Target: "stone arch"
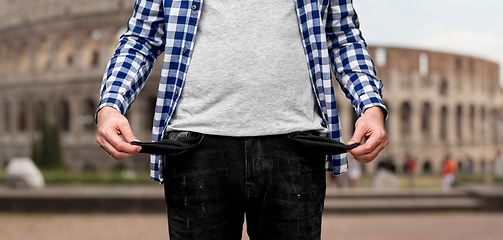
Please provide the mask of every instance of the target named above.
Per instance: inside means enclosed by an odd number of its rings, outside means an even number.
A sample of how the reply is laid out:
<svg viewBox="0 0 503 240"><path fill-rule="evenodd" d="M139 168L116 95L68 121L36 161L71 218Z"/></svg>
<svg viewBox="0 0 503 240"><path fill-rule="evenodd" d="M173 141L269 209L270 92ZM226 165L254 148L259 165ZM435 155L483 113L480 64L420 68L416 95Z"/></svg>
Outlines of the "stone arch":
<svg viewBox="0 0 503 240"><path fill-rule="evenodd" d="M74 61L74 51L75 53L74 46L74 42L72 37L68 35L67 35L63 37L59 43L57 54L57 64L60 69L63 68L67 67L72 65Z"/></svg>
<svg viewBox="0 0 503 240"><path fill-rule="evenodd" d="M49 61L50 49L49 51L50 46L49 41L45 37L38 41L37 48L36 46L37 50L35 58L35 70L38 72L42 72L48 70L49 66Z"/></svg>
<svg viewBox="0 0 503 240"><path fill-rule="evenodd" d="M30 58L31 60L30 52L30 48L28 43L24 42L20 45L19 60L18 65L19 73L24 74L28 73L30 69Z"/></svg>
<svg viewBox="0 0 503 240"><path fill-rule="evenodd" d="M96 106L93 100L89 98L88 98L83 101L82 105L82 109L80 117L80 123L82 124L84 131L89 132L93 132L96 128L96 126L94 120Z"/></svg>
<svg viewBox="0 0 503 240"><path fill-rule="evenodd" d="M28 128L28 122L27 124L28 119L27 112L28 112L27 108L27 104L25 101L21 101L20 103L19 101L19 107L17 119L17 125L18 123L17 129L22 132L27 130Z"/></svg>
<svg viewBox="0 0 503 240"><path fill-rule="evenodd" d="M443 79L440 84L440 86L439 90L440 96L447 96L448 94L448 90L449 86L448 81L447 79Z"/></svg>
<svg viewBox="0 0 503 240"><path fill-rule="evenodd" d="M480 131L482 139L482 141L484 141L485 135L485 131L487 127L486 116L486 111L484 106L483 105L480 109Z"/></svg>
<svg viewBox="0 0 503 240"><path fill-rule="evenodd" d="M99 56L100 58L99 50L98 50L95 48L92 49L91 62L91 67L93 67L94 68L99 66Z"/></svg>
<svg viewBox="0 0 503 240"><path fill-rule="evenodd" d="M448 109L446 106L442 106L440 116L440 139L443 140L447 140L448 132Z"/></svg>
<svg viewBox="0 0 503 240"><path fill-rule="evenodd" d="M56 109L56 121L60 129L64 132L69 132L70 128L70 108L69 103L65 100L63 99L58 102L55 111Z"/></svg>
<svg viewBox="0 0 503 240"><path fill-rule="evenodd" d="M14 74L16 70L17 60L17 54L16 49L12 46L7 46L7 60L5 66L6 67L5 71L7 76L10 76Z"/></svg>
<svg viewBox="0 0 503 240"><path fill-rule="evenodd" d="M493 139L493 144L496 145L498 144L499 132L499 116L498 109L496 108L494 108L491 113L491 130Z"/></svg>
<svg viewBox="0 0 503 240"><path fill-rule="evenodd" d="M400 126L400 130L402 135L406 136L410 135L412 131L411 120L412 109L411 105L407 102L403 102L400 109L400 117L401 121Z"/></svg>
<svg viewBox="0 0 503 240"><path fill-rule="evenodd" d="M11 107L10 103L7 100L3 105L3 112L4 130L6 132L10 132L12 128L11 123L12 125L10 115L12 110Z"/></svg>
<svg viewBox="0 0 503 240"><path fill-rule="evenodd" d="M430 135L431 131L431 127L432 111L431 106L429 102L425 102L422 107L421 114L421 132L425 135Z"/></svg>
<svg viewBox="0 0 503 240"><path fill-rule="evenodd" d="M91 56L91 63L90 61L91 67L98 67L100 62L100 53L99 40L101 39L102 35L101 31L99 30L93 30L91 34L91 38L92 40L90 44Z"/></svg>
<svg viewBox="0 0 503 240"><path fill-rule="evenodd" d="M460 103L456 108L456 135L459 141L460 139L461 141L463 134L463 107Z"/></svg>
<svg viewBox="0 0 503 240"><path fill-rule="evenodd" d="M474 105L470 105L469 122L470 120L470 132L471 134L469 135L473 136L475 131L475 118L476 114L475 111L475 107Z"/></svg>
<svg viewBox="0 0 503 240"><path fill-rule="evenodd" d="M463 67L463 65L462 58L460 57L456 57L455 62L456 71L458 72L462 71Z"/></svg>
<svg viewBox="0 0 503 240"><path fill-rule="evenodd" d="M45 103L42 101L40 101L36 103L36 107L34 110L34 124L35 130L41 130L42 122L45 117L46 109Z"/></svg>
<svg viewBox="0 0 503 240"><path fill-rule="evenodd" d="M433 169L432 167L431 160L427 159L427 161L426 159L422 165L422 173L425 174L429 174L433 173Z"/></svg>
<svg viewBox="0 0 503 240"><path fill-rule="evenodd" d="M85 47L83 50L82 58L83 57L84 68L94 68L99 66L100 62L100 46L99 41L101 38L101 31L97 30L93 30L93 31L89 33L86 39Z"/></svg>

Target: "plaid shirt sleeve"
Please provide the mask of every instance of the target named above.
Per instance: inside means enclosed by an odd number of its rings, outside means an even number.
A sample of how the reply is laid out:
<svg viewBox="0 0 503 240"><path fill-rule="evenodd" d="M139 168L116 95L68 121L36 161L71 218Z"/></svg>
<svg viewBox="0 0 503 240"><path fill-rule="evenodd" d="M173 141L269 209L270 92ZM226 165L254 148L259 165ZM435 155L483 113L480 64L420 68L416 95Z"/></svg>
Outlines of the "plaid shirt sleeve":
<svg viewBox="0 0 503 240"><path fill-rule="evenodd" d="M368 51L366 43L362 36L359 26L358 18L353 6L352 0L330 0L330 4L326 20L326 30L327 46L332 64L332 70L344 93L356 110L360 117L366 109L373 106L378 106L382 108L386 119L387 115L387 111L382 99L382 82L377 78L373 62Z"/></svg>
<svg viewBox="0 0 503 240"><path fill-rule="evenodd" d="M103 78L100 95L100 101L98 110L105 106L110 106L116 108L121 114L125 114L128 110L145 84L148 76L157 58L164 50L165 45L164 14L162 4L163 0L138 0L135 4L132 17L128 20L127 31L121 38L118 46L112 58L108 64Z"/></svg>

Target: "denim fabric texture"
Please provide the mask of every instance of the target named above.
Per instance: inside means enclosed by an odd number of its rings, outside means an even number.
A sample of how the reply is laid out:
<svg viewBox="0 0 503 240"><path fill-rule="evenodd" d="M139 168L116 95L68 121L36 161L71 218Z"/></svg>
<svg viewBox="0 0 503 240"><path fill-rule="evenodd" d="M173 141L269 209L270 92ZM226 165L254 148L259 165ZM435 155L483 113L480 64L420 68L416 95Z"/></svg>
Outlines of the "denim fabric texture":
<svg viewBox="0 0 503 240"><path fill-rule="evenodd" d="M321 238L321 221L325 195L325 155L300 149L287 135L260 136L254 137L232 137L196 134L181 134L187 137L198 138L190 141L199 142L197 146L185 151L164 156L165 193L170 240L193 239L241 239L243 222L246 217L248 235L252 239L300 239L305 240ZM180 139L180 134L176 133Z"/></svg>

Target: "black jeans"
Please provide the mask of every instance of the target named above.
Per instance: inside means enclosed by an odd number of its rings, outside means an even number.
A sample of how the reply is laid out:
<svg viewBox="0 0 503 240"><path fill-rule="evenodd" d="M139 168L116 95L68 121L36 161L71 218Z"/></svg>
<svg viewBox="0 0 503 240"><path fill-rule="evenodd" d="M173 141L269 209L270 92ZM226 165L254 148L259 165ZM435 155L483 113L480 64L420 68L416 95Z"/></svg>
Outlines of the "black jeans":
<svg viewBox="0 0 503 240"><path fill-rule="evenodd" d="M289 135L281 135L250 137L226 137L183 132L168 133L168 138L176 139L193 138L196 146L180 153L164 156L163 174L170 240L189 239L212 239L216 240L241 239L243 222L246 215L248 236L253 240L258 239L300 239L304 240L321 238L321 221L325 195L325 156L300 149L290 140Z"/></svg>

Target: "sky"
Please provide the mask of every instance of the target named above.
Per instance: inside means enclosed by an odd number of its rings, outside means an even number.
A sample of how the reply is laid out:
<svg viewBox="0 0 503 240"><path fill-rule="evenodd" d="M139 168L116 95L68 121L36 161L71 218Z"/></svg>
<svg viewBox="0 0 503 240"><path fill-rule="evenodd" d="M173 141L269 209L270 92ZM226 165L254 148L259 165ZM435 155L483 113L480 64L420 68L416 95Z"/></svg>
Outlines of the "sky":
<svg viewBox="0 0 503 240"><path fill-rule="evenodd" d="M503 0L353 0L355 8L359 16L362 32L369 45L395 46L399 47L416 48L467 55L494 61L500 64L500 83L503 88Z"/></svg>

